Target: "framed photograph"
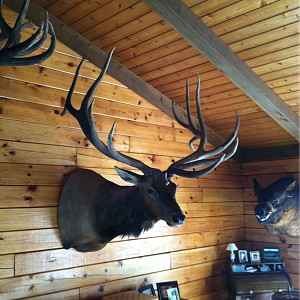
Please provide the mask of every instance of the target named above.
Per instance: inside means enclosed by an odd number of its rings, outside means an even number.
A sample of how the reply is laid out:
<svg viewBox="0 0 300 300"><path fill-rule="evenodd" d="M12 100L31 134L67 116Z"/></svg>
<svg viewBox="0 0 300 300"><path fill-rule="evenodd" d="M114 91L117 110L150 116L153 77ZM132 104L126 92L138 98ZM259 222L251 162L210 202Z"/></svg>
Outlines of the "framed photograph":
<svg viewBox="0 0 300 300"><path fill-rule="evenodd" d="M251 263L257 262L261 262L260 252L258 251L250 251L250 259Z"/></svg>
<svg viewBox="0 0 300 300"><path fill-rule="evenodd" d="M281 260L281 252L280 247L263 247L262 250L262 258L263 262L280 262Z"/></svg>
<svg viewBox="0 0 300 300"><path fill-rule="evenodd" d="M177 281L173 281L171 282L167 282L157 283L156 282L159 299L160 300L180 300L180 297L178 285Z"/></svg>
<svg viewBox="0 0 300 300"><path fill-rule="evenodd" d="M139 289L139 293L140 292L144 294L147 294L156 296L154 288L152 284L151 284L149 285L148 285L144 287Z"/></svg>
<svg viewBox="0 0 300 300"><path fill-rule="evenodd" d="M248 259L247 250L240 250L238 251L239 261L240 263L247 262L248 262Z"/></svg>

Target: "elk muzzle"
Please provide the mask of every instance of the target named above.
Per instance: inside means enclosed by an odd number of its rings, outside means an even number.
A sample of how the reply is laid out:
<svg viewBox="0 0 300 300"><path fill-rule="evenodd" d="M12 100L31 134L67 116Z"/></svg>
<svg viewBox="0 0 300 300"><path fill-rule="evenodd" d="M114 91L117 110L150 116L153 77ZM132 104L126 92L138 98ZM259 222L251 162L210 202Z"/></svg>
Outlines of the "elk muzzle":
<svg viewBox="0 0 300 300"><path fill-rule="evenodd" d="M185 215L182 213L179 215L174 215L172 216L173 222L174 223L171 223L167 222L167 225L171 227L178 227L185 223L185 219L186 219Z"/></svg>

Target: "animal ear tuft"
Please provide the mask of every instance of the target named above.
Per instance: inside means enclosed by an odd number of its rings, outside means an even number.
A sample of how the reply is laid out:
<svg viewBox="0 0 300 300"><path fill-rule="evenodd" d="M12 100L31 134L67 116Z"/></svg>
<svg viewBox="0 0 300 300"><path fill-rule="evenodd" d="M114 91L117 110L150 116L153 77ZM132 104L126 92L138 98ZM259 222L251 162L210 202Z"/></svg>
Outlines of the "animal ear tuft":
<svg viewBox="0 0 300 300"><path fill-rule="evenodd" d="M288 185L286 192L287 190L287 195L288 197L292 197L294 193L295 192L296 192L299 187L299 185L298 180L294 180L293 182L289 184L289 187Z"/></svg>
<svg viewBox="0 0 300 300"><path fill-rule="evenodd" d="M137 174L130 171L124 170L119 168L115 166L115 169L119 176L125 181L133 184L136 185L139 183L143 176Z"/></svg>
<svg viewBox="0 0 300 300"><path fill-rule="evenodd" d="M255 193L255 195L259 195L258 194L262 188L259 184L256 178L254 178L253 181Z"/></svg>

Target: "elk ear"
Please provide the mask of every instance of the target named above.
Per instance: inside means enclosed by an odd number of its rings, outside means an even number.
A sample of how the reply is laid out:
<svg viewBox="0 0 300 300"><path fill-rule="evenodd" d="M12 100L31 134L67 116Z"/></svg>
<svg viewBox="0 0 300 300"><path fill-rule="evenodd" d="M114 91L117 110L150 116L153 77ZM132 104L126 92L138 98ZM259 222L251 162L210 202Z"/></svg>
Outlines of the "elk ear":
<svg viewBox="0 0 300 300"><path fill-rule="evenodd" d="M255 193L256 197L257 196L261 189L262 189L258 182L256 178L255 177L253 181Z"/></svg>
<svg viewBox="0 0 300 300"><path fill-rule="evenodd" d="M115 166L115 169L119 176L125 181L133 184L136 185L140 182L143 176L137 174L130 171L127 171L119 168Z"/></svg>
<svg viewBox="0 0 300 300"><path fill-rule="evenodd" d="M292 197L293 196L296 191L297 193L297 189L299 189L299 185L298 180L294 180L287 188L287 195L288 197Z"/></svg>

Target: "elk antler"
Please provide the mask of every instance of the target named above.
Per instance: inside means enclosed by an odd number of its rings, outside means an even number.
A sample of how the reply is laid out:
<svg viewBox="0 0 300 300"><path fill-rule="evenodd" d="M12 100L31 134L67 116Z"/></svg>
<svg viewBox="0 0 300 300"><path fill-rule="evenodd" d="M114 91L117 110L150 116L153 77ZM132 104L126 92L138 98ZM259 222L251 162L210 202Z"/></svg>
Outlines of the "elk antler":
<svg viewBox="0 0 300 300"><path fill-rule="evenodd" d="M90 105L90 102L96 89L102 80L106 72L110 62L113 52L115 48L113 48L110 53L100 74L91 87L82 101L81 107L78 111L72 106L71 101L71 97L73 93L77 80L80 68L82 64L83 60L81 62L78 67L71 87L67 97L64 109L61 115L64 116L68 111L76 118L80 125L84 133L90 142L103 154L110 158L128 165L138 169L144 173L144 175L152 176L157 175L161 177L161 171L150 167L140 161L125 155L116 151L113 145L113 135L116 122L114 123L110 132L108 136L107 146L99 139L98 134L93 117L92 113L92 109L94 104L94 99Z"/></svg>
<svg viewBox="0 0 300 300"><path fill-rule="evenodd" d="M99 139L95 123L93 118L92 111L94 100L90 103L94 93L99 84L102 80L106 72L112 56L114 49L112 49L99 76L93 84L82 101L81 108L78 110L73 107L71 103L71 99L83 60L82 60L77 69L69 92L66 101L64 109L61 115L65 115L69 111L78 121L85 135L92 144L103 154L110 158L141 170L147 176L158 176L163 179L167 185L174 175L192 178L203 176L213 170L220 163L228 159L235 153L238 143L238 139L233 150L220 158L206 159L205 158L216 155L224 151L232 142L235 138L237 134L239 126L239 119L237 113L237 122L236 127L231 137L220 147L211 151L205 151L207 139L205 127L200 107L199 93L200 87L200 80L198 74L197 97L197 108L200 128L199 132L192 124L189 101L188 81L187 84L187 98L188 118L189 124L185 124L179 120L175 113L173 104L173 112L176 120L184 127L188 129L196 136L190 140L190 145L194 152L186 157L170 165L167 171L162 172L159 170L148 166L140 161L125 155L115 150L113 143L113 135L116 122L113 125L108 137L107 146ZM207 165L212 165L204 170L196 171L185 171L185 170ZM202 139L196 152L193 147L193 142L198 139Z"/></svg>
<svg viewBox="0 0 300 300"><path fill-rule="evenodd" d="M171 179L175 174L183 177L192 178L200 177L210 172L222 162L233 156L236 151L238 144L238 138L231 152L219 158L205 159L221 153L232 143L236 136L239 128L239 118L236 110L237 121L235 129L230 137L223 145L216 149L209 151L205 151L205 147L207 142L207 137L206 130L200 106L200 80L199 75L197 72L198 82L197 80L196 101L197 110L200 132L195 128L192 122L190 107L189 94L188 79L186 83L186 96L187 110L188 124L186 124L178 118L175 112L173 99L172 102L172 107L174 116L178 123L185 128L190 130L195 136L189 142L190 147L194 152L186 157L170 165L166 171L168 179ZM186 170L200 167L210 165L210 167L197 171L184 171ZM197 150L194 150L193 143L200 138L200 143Z"/></svg>
<svg viewBox="0 0 300 300"><path fill-rule="evenodd" d="M13 28L10 27L5 21L2 14L2 10L3 0L0 0L0 27L1 31L0 36L0 48L7 39L6 44L0 52L0 66L25 66L39 63L49 58L54 52L56 44L56 39L52 24L48 20L48 13L46 19L44 32L41 38L40 37L44 26L44 22L42 22L40 27L35 34L26 40L20 43L21 35L21 31L26 28L30 28L34 30L34 26L29 22L23 24L26 15L30 0L24 0L20 13ZM48 26L50 26L51 38L51 43L48 49L42 54L30 57L22 57L32 53L43 45L48 35Z"/></svg>

